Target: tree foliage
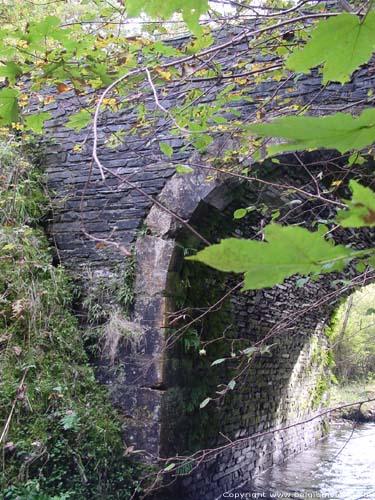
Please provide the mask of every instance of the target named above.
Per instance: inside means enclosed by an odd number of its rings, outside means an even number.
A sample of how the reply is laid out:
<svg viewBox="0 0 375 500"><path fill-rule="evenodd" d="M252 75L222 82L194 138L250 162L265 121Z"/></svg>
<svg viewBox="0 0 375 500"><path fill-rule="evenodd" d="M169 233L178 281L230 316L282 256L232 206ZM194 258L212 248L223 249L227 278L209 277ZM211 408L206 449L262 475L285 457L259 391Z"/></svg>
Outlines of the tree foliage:
<svg viewBox="0 0 375 500"><path fill-rule="evenodd" d="M331 339L335 360L335 367L334 372L340 383L345 383L364 380L369 377L374 378L375 344L375 330L374 285L369 285L357 291L337 309L331 331Z"/></svg>
<svg viewBox="0 0 375 500"><path fill-rule="evenodd" d="M344 83L350 80L351 75L359 66L368 61L375 49L375 12L371 12L362 18L354 14L344 13L337 16L320 22L312 32L311 37L305 46L301 49L293 52L286 62L287 67L296 72L308 73L311 68L322 64L323 84L334 81Z"/></svg>
<svg viewBox="0 0 375 500"><path fill-rule="evenodd" d="M352 194L352 200L347 201L348 209L338 211L337 216L338 221L342 227L351 227L356 228L366 226L375 226L375 193L370 189L359 184L358 182L351 180L349 184Z"/></svg>

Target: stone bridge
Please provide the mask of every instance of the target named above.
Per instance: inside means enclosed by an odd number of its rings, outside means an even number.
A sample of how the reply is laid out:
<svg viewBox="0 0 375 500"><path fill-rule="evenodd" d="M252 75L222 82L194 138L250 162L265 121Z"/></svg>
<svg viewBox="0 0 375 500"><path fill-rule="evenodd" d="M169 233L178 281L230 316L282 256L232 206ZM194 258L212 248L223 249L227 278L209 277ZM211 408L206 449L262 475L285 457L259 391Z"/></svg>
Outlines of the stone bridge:
<svg viewBox="0 0 375 500"><path fill-rule="evenodd" d="M100 117L98 153L107 172L105 181L92 161L93 134L89 126L78 133L64 126L69 116L95 96L78 96L72 91L55 95L55 100L44 107L54 115L47 125L45 164L50 188L55 192L56 207L48 230L57 248L56 259L66 265L83 287L83 322L87 331L101 332L101 353L97 356L98 378L106 385L123 417L125 444L145 451L145 460L191 453L240 440L222 453L209 455L192 474L178 483L179 498L212 500L271 466L311 445L326 430L322 418L311 419L326 403L329 363L325 327L336 305L339 288L348 293L341 276L330 276L303 284L293 279L271 289L242 293L238 286L240 279L184 260L185 256L203 245L202 237L212 243L228 236L262 238L261 228L276 215L279 221L311 227L313 220L327 221L332 215L332 206L316 196L338 179L343 180L339 192L325 195L331 199L346 193L346 181L356 173L345 168L346 160L333 151L280 156L277 162L256 163L232 133L218 127L213 143L200 152L192 147L188 138L170 132L169 117L158 108L145 74L129 92L120 110L103 112ZM368 103L368 91L374 87L374 65L360 69L349 84L321 86L320 75L279 81L270 79L257 82L241 75L246 56L250 34L236 37L240 30L234 27L232 32L219 32L216 41L218 51L202 62L221 67L221 74L208 79L187 76L179 83L168 82L157 87L161 104L169 110L184 102L189 92L200 90L194 107L210 102L230 84L228 103L218 112L228 120L254 120L259 102L264 103L262 114L268 117L279 110L283 101L286 114L307 105L311 114L348 109L357 112ZM371 244L372 233L333 232L334 240L362 246ZM226 395L200 409L200 403L222 389L234 376L237 363L246 368ZM262 340L268 347L247 363L246 356L230 357ZM135 270L118 248L108 240L134 251ZM233 212L240 207L254 207L247 217L234 221ZM176 164L192 165L194 172L188 175L176 173ZM170 159L160 152L160 141L174 149ZM230 359L211 368L211 362L224 357ZM187 40L173 41L175 48ZM211 170L213 157L218 171ZM283 432L265 432L287 427ZM227 158L227 150L238 151ZM113 148L114 132L119 139ZM374 165L366 165L370 175ZM244 172L241 179L234 172Z"/></svg>

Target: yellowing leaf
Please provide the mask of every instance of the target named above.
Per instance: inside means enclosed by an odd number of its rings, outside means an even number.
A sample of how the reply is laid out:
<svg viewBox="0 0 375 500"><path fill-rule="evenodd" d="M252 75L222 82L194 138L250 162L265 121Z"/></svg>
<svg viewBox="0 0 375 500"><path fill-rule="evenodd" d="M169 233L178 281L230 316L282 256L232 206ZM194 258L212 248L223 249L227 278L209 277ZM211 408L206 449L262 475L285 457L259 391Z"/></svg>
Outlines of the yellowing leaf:
<svg viewBox="0 0 375 500"><path fill-rule="evenodd" d="M102 105L111 108L114 112L117 108L117 99L115 98L104 98L102 101Z"/></svg>
<svg viewBox="0 0 375 500"><path fill-rule="evenodd" d="M358 15L345 13L319 22L312 34L311 38L303 48L294 52L286 62L286 66L293 71L307 73L312 68L323 63L323 84L333 80L344 83L350 80L350 76L359 66L368 61L375 48L375 11L371 11L362 22Z"/></svg>
<svg viewBox="0 0 375 500"><path fill-rule="evenodd" d="M11 128L15 130L18 130L19 131L24 129L24 125L22 123L18 122L12 122L11 124Z"/></svg>
<svg viewBox="0 0 375 500"><path fill-rule="evenodd" d="M82 152L83 148L83 145L81 144L75 144L73 148L73 152L75 153L79 153Z"/></svg>
<svg viewBox="0 0 375 500"><path fill-rule="evenodd" d="M59 83L59 85L58 83L56 87L58 92L58 93L62 93L70 90L72 89L67 85L63 83Z"/></svg>
<svg viewBox="0 0 375 500"><path fill-rule="evenodd" d="M26 107L29 101L29 97L25 94L20 95L20 96L18 100L18 105L21 107Z"/></svg>
<svg viewBox="0 0 375 500"><path fill-rule="evenodd" d="M343 181L341 180L335 180L331 182L331 187L337 187L341 185Z"/></svg>
<svg viewBox="0 0 375 500"><path fill-rule="evenodd" d="M161 78L164 80L168 81L172 81L173 79L173 75L171 71L162 69L161 67L155 67L154 70L159 76Z"/></svg>
<svg viewBox="0 0 375 500"><path fill-rule="evenodd" d="M55 101L55 97L53 96L47 96L43 99L43 103L46 105L51 103Z"/></svg>

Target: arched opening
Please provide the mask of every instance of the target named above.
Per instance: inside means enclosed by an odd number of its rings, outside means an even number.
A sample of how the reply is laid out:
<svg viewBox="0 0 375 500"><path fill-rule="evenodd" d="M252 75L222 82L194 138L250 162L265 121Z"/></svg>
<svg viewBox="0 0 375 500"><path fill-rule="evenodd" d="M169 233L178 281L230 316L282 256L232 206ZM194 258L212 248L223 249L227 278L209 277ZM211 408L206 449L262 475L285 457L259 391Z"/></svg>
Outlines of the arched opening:
<svg viewBox="0 0 375 500"><path fill-rule="evenodd" d="M330 380L329 372L331 363L325 327L338 299L337 285L331 277L322 277L316 281L293 278L271 289L242 293L239 288L228 294L238 283L238 277L223 274L198 264L185 261L183 257L201 246L200 239L183 226L175 231L175 239L165 292L168 303L168 333L164 361L166 393L162 403L161 448L162 455L189 454L203 448L212 448L241 439L237 445L199 466L197 480L189 478L177 487L184 490L184 498L196 498L204 492L212 497L248 481L256 474L308 447L327 430L323 418L310 419L326 404L326 395ZM283 157L283 165L263 164L258 174L267 182L262 184L234 181L221 184L200 201L188 221L206 239L212 243L229 236L262 239L262 225L274 219L311 228L316 219L328 219L331 208L317 200L306 200L298 193L298 187L307 191L311 186L311 173L298 169L295 161ZM293 179L296 190L285 189L286 179ZM245 207L247 216L239 218L235 215ZM351 238L352 234L341 234L340 239ZM271 432L279 428L286 428L281 432ZM206 406L202 403L211 397Z"/></svg>
<svg viewBox="0 0 375 500"><path fill-rule="evenodd" d="M133 389L135 405L146 407L149 415L132 434L164 456L193 453L202 448L212 448L241 439L238 443L199 466L194 479L183 480L178 487L184 489L184 498L195 498L198 492L213 498L224 490L236 487L260 472L311 445L326 430L322 418L311 419L325 403L330 361L325 327L336 305L342 276L328 275L317 280L293 278L271 289L242 293L239 288L229 293L239 283L237 278L185 260L185 256L201 247L202 237L212 243L228 236L262 239L262 226L272 220L314 228L315 221L323 222L331 217L334 209L318 197L307 197L306 193L315 193L318 181L323 192L335 177L335 172L327 171L326 177L320 181L321 162L328 160L323 156L313 155L310 169L303 169L294 157L282 156L277 164L268 162L252 167L252 177L262 180L249 182L226 175L210 183L205 182L206 172L199 172L187 177L177 176L169 180L159 199L194 228L176 223L172 216L154 206L146 220L151 233L138 240L139 272L136 285L137 301L135 308L142 316L148 342L146 357L149 361L140 394L139 385ZM355 234L342 231L337 236L339 242L366 245L371 233ZM343 279L356 275L353 267ZM152 431L152 439L145 438ZM284 432L273 432L282 427Z"/></svg>
<svg viewBox="0 0 375 500"><path fill-rule="evenodd" d="M329 202L336 194L326 190L336 178L336 162L332 171L327 167L323 180L320 174L325 157L317 154L303 159L311 163L308 169L302 168L298 159L290 156L279 157L278 163L266 162L252 168L252 181L228 175L218 176L207 183L207 172L198 170L190 176L175 176L168 181L158 199L187 223L182 224L155 204L145 221L150 233L137 239L137 267L135 314L144 330L144 340L137 354L123 359L125 377L115 401L126 412L126 440L156 456L190 455L200 449L213 449L226 443L231 445L221 453L210 454L210 459L200 461L194 473L177 485L184 498L194 500L205 494L212 498L251 479L256 474L306 448L322 435L326 427L321 417L313 418L324 403L328 385L329 357L325 327L335 308L339 295L351 291L343 282L356 275L353 267L344 275L325 275L317 280L293 278L271 289L242 293L239 286L229 293L239 282L238 277L227 275L185 260L184 256L200 248L204 239L213 242L228 236L262 239L262 228L271 220L289 224L298 224L313 230L315 221L323 222L330 219L334 211ZM372 236L371 230L356 234L342 230L335 233L335 241L366 247ZM326 197L317 196L317 184Z"/></svg>

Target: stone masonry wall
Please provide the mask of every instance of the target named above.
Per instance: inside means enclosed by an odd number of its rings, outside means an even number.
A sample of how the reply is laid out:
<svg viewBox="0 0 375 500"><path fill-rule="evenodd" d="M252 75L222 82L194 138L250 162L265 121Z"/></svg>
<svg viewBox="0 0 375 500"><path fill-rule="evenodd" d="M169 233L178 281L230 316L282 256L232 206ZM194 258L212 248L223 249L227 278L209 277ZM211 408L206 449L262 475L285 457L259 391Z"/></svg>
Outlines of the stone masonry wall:
<svg viewBox="0 0 375 500"><path fill-rule="evenodd" d="M171 499L180 494L185 500L212 499L220 498L224 492L239 486L274 464L279 463L308 447L326 431L325 423L320 417L279 433L267 434L255 439L251 436L305 421L319 412L326 402L329 374L328 341L324 333L324 327L336 305L337 297L331 296L337 287L332 276L310 281L300 288L296 287L296 279L290 279L272 289L246 293L238 292L207 319L195 325L203 341L219 338L225 333L226 341L208 345L204 359L195 353L185 351L180 347L166 353L167 367L163 420L161 432L163 456L169 456L178 453L192 453L198 449L197 440L202 448L215 448L240 439L238 444L202 463L190 477L177 482L171 493ZM288 197L283 199L280 192L266 190L261 194L254 187L232 186L232 199L226 195L227 206L219 209L207 202L201 205L191 219L208 239L234 235L253 238L259 226L260 209L266 200L281 210L281 216L288 211ZM223 279L221 274L194 263L185 264L175 257L173 271L179 277L170 279L171 290L165 291L188 316L196 308L204 308L215 302L211 289L218 290L220 295L237 282L231 278ZM244 338L246 347L269 335L277 324L281 327L265 342L271 345L269 353L254 360L237 383L236 389L222 401L200 410L199 403L207 396L214 396L217 384L226 383L231 379L230 361L211 368L212 361L223 356L230 358L231 347L237 354L239 349L232 344ZM234 209L254 203L259 209L241 221L234 222L232 216ZM193 239L183 231L177 239L177 252L195 245ZM305 206L293 212L294 222L309 226L305 211ZM313 221L320 204L311 203L308 208L309 216ZM223 203L224 195L219 189L217 201L211 194L209 203ZM188 301L181 292L181 283L188 283ZM353 234L341 234L342 242L349 242ZM300 180L308 190L308 179L300 174ZM362 244L374 236L366 232L363 236ZM279 181L283 180L285 172L279 172ZM310 307L320 299L320 306ZM181 294L185 301L181 305ZM263 213L262 218L271 216Z"/></svg>
<svg viewBox="0 0 375 500"><path fill-rule="evenodd" d="M230 374L230 368L207 370L194 353L184 353L180 343L171 350L166 350L170 314L179 309L176 299L176 286L185 268L180 251L188 236L170 212L191 223L198 231L207 231L211 241L234 232L236 236L261 237L260 230L272 215L261 213L262 201L282 210L281 222L310 224L314 218L329 219L328 208L271 186L265 189L257 183L235 185L230 177L223 174L207 178L206 170L197 168L192 175L175 175L175 164L205 164L206 159L214 156L220 161L226 150L236 145L233 139L218 130L213 143L206 152L197 153L183 138L170 134L168 120L156 106L145 76L118 112L103 111L99 125L99 156L112 174L104 181L92 162L93 137L90 127L76 133L65 126L69 116L95 96L78 96L72 91L55 95L55 100L43 107L54 115L46 125L45 164L50 188L55 194L56 207L48 230L57 248L57 259L70 268L89 295L97 283L106 283L107 324L115 325L112 360L105 356L99 360L98 377L109 389L114 403L123 413L125 442L147 451L148 457L173 452L182 453L199 445L216 446L226 440L220 433L233 439L250 437L255 433L295 422L312 414L320 401L316 394L323 368L317 361L317 350L324 351L326 343L321 328L335 306L332 294L340 286L339 277L326 278L297 289L293 279L271 290L236 295L201 328L204 336L218 336L230 322L230 339L243 338L250 344L281 322L277 336L270 338L270 357L261 357L250 366L242 382L218 410L213 406L199 412L196 405ZM177 486L186 499L212 499L264 469L309 445L322 430L319 419L278 434L271 434L254 441L245 441L206 464ZM374 86L374 67L370 64L356 73L351 82L343 86L332 84L322 88L319 74L285 82L265 81L256 86L248 85L242 100L230 102L222 112L228 120L234 118L233 109L240 114L239 119L253 120L256 112L255 103L263 102L266 115L272 117L274 103L289 99L290 106L309 104L310 114L319 113L323 106L329 113L349 105L357 112L368 103L368 90ZM168 109L184 102L187 92L197 89L204 91L199 103L210 103L227 84L223 79L204 81L190 77L180 84L167 83L159 88L162 105ZM125 257L113 246L103 243L103 239L134 249L136 261L135 302L125 318L113 289L120 279ZM312 192L315 188L305 170L289 157L281 157L287 169L271 166L257 173L266 180L286 185L297 184ZM249 45L245 37L217 53L213 61L234 76ZM207 298L216 283L219 291L233 283L233 277L219 278L206 270L192 282L192 292L207 289ZM306 156L306 161L314 162L314 172L327 171L326 186L334 178L335 152ZM351 232L335 234L335 238L361 247L373 239L372 233L364 233L355 240ZM233 209L254 204L258 207L252 216L234 225L232 218ZM205 394L197 386L195 395L188 394L189 384L197 379L206 381ZM124 131L123 140L114 148L109 147L110 133ZM160 140L173 147L173 156L167 161L160 151ZM144 103L148 121L147 126L142 122L137 107ZM246 156L237 159L242 168L252 166L254 160ZM226 40L229 34L223 31L217 34L217 44ZM124 184L117 176L129 176L134 187ZM310 306L321 299L319 310ZM196 293L196 307L203 306ZM169 209L168 213L160 207L160 203ZM234 84L240 89L242 79Z"/></svg>

